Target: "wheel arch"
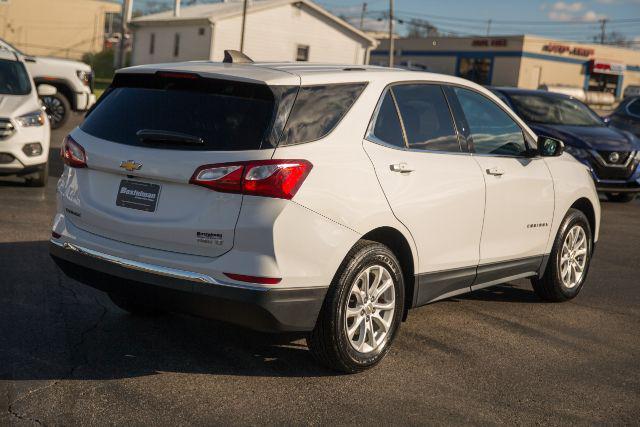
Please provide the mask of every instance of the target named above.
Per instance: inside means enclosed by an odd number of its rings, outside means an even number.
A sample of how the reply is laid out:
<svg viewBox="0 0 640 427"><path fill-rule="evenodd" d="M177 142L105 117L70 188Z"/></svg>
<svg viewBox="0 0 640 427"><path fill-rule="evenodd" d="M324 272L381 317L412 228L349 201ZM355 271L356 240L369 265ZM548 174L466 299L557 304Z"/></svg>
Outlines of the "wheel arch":
<svg viewBox="0 0 640 427"><path fill-rule="evenodd" d="M56 78L43 77L33 78L36 86L40 84L47 84L56 87L59 93L66 97L71 106L72 110L77 110L77 105L75 93L71 85L67 80Z"/></svg>
<svg viewBox="0 0 640 427"><path fill-rule="evenodd" d="M586 197L582 197L575 201L571 206L571 208L576 209L584 213L588 220L590 225L592 234L595 236L597 223L596 222L596 215L594 207L590 200Z"/></svg>
<svg viewBox="0 0 640 427"><path fill-rule="evenodd" d="M398 259L402 270L405 286L405 298L403 320L406 320L408 309L412 307L415 300L415 293L417 289L415 285L415 271L416 261L413 249L408 240L402 232L395 228L387 226L383 226L374 229L363 235L361 239L374 241L383 244L391 249Z"/></svg>

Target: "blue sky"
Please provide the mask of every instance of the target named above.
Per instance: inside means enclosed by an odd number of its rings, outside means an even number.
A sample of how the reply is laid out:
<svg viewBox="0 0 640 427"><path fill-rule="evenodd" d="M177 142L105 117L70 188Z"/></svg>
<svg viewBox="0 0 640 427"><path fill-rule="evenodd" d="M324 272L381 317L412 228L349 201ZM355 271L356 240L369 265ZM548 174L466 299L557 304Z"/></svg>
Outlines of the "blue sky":
<svg viewBox="0 0 640 427"><path fill-rule="evenodd" d="M492 19L491 34L516 34L526 32L556 38L587 41L600 32L599 19L610 19L606 26L607 32L611 30L622 33L627 37L640 42L640 0L605 0L559 1L517 0L508 1L492 0L395 0L395 7L398 17L406 21L413 17L427 20L445 30L462 34L486 34L487 20ZM318 3L337 14L345 14L358 22L363 0L317 0ZM389 0L369 0L368 4L367 25L385 27L387 23L378 20L388 8Z"/></svg>

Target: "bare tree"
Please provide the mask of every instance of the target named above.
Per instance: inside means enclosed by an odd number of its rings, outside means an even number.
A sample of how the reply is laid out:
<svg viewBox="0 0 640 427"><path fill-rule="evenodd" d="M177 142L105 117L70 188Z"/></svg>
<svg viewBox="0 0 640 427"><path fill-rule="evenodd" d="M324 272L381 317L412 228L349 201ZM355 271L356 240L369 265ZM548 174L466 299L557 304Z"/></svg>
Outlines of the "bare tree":
<svg viewBox="0 0 640 427"><path fill-rule="evenodd" d="M418 38L435 37L440 35L440 34L436 26L432 25L428 21L416 18L410 20L407 24L407 36L411 38Z"/></svg>

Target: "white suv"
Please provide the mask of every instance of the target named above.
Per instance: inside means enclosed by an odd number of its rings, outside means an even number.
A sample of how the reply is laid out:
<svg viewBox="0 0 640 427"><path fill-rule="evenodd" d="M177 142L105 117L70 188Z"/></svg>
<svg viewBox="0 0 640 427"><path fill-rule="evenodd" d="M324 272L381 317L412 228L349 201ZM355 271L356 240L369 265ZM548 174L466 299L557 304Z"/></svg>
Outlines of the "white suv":
<svg viewBox="0 0 640 427"><path fill-rule="evenodd" d="M38 92L45 94L55 94L57 89L48 85L41 85L36 88L21 58L12 52L0 49L0 176L16 175L24 177L29 185L42 187L46 185L48 178L48 162L50 139L50 132L49 121L38 98Z"/></svg>
<svg viewBox="0 0 640 427"><path fill-rule="evenodd" d="M587 168L563 153L561 141L540 139L492 93L471 82L449 76L372 67L275 63L223 64L206 61L135 67L119 71L107 92L80 127L67 136L62 150L66 166L58 187L58 211L54 220L50 252L65 274L109 294L116 305L135 314L156 310L180 311L226 321L264 331L308 331L308 345L318 360L337 370L355 372L374 365L385 356L408 309L517 278L531 277L535 291L545 300L560 301L575 297L583 286L599 229L600 205Z"/></svg>

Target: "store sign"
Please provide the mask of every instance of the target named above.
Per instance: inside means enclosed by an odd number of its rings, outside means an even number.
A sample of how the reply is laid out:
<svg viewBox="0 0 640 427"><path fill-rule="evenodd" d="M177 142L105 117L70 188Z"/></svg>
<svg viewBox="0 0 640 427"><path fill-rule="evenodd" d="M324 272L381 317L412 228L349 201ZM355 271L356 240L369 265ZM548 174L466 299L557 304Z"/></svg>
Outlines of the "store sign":
<svg viewBox="0 0 640 427"><path fill-rule="evenodd" d="M594 73L610 74L615 75L622 75L626 69L626 65L624 64L607 62L598 60L592 60L591 63L591 72Z"/></svg>
<svg viewBox="0 0 640 427"><path fill-rule="evenodd" d="M547 52L561 54L567 54L576 56L589 57L595 53L594 49L575 46L566 45L551 43L550 44L544 45L542 49Z"/></svg>
<svg viewBox="0 0 640 427"><path fill-rule="evenodd" d="M477 47L506 47L507 45L507 39L475 39L473 40L472 41L472 46Z"/></svg>

